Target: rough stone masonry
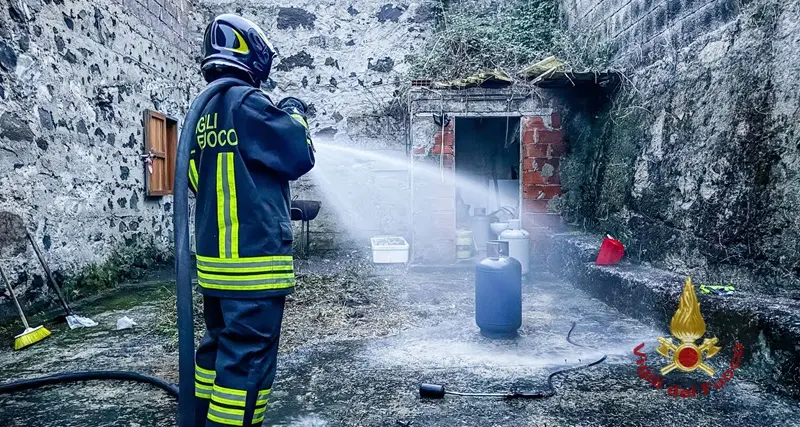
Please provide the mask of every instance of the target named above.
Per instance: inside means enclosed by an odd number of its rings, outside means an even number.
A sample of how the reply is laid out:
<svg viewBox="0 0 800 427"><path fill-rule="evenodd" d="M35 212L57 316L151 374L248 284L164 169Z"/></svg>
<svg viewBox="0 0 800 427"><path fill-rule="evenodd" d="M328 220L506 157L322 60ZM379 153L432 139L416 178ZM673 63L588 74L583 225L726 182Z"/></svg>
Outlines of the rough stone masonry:
<svg viewBox="0 0 800 427"><path fill-rule="evenodd" d="M564 183L570 217L576 223L592 223L600 232L610 232L624 241L632 255L684 273L699 274L702 281L735 283L738 288L800 298L800 193L798 124L800 120L800 71L797 66L800 55L800 3L769 0L738 1L646 0L566 0L563 5L572 28L594 38L597 45L606 45L617 64L627 69L628 85L618 94L612 111L601 111L596 119L566 124L568 129L584 126L584 140L574 141L565 170L590 171Z"/></svg>
<svg viewBox="0 0 800 427"><path fill-rule="evenodd" d="M57 277L73 274L88 264L99 263L123 248L150 245L157 251L168 252L171 242L171 197L149 199L145 197L143 113L146 108L181 118L200 80L193 58L194 41L190 35L189 4L182 0L69 1L1 0L0 5L0 213L20 216L39 244ZM45 283L32 250L18 243L0 245L0 262L10 275L26 305L43 298ZM0 317L10 314L10 305L0 299Z"/></svg>
<svg viewBox="0 0 800 427"><path fill-rule="evenodd" d="M289 0L281 2L267 0L254 0L235 6L220 0L200 0L198 25L202 25L218 13L235 12L262 25L279 53L271 80L265 87L275 101L285 96L297 96L310 102L313 140L369 150L396 158L406 160L405 111L407 107L402 94L408 87L410 64L432 32L434 15L430 3L420 1L403 3L369 0L336 1ZM343 194L353 189L373 195L373 205L359 207L359 212L337 212L332 208L334 195L326 194L313 184L313 173L302 178L293 189L295 197L322 201L323 206L317 219L312 222L312 247L315 252L351 246L353 234L362 245L368 236L380 234L398 234L410 238L410 224L408 174L406 170L388 172L386 164L365 158L360 170L344 167L336 169L337 181ZM360 202L365 199L359 196L353 200ZM361 218L347 218L355 214Z"/></svg>
<svg viewBox="0 0 800 427"><path fill-rule="evenodd" d="M428 4L361 0L347 1L253 1L234 5L228 2L173 0L65 1L61 0L0 0L0 212L21 216L37 240L58 278L73 275L88 265L102 262L119 250L130 247L148 247L165 254L171 253L171 196L145 198L143 111L149 108L181 119L190 100L204 83L197 67L204 26L215 13L236 12L261 24L280 52L272 79L264 87L275 100L290 94L310 101L314 139L405 155L405 144L401 113L405 106L398 98L414 53L431 31L433 14ZM31 250L17 244L0 244L0 259L27 304L47 299L45 281ZM312 224L312 240L317 250L349 243L333 211L309 178L300 180L293 190L296 197L324 201L321 215ZM377 198L369 215L381 217L373 228L364 232L402 234L409 229L405 207L396 205L407 186L402 175L390 201ZM7 301L0 298L0 318L14 315ZM360 177L345 175L345 180L355 187L366 185Z"/></svg>

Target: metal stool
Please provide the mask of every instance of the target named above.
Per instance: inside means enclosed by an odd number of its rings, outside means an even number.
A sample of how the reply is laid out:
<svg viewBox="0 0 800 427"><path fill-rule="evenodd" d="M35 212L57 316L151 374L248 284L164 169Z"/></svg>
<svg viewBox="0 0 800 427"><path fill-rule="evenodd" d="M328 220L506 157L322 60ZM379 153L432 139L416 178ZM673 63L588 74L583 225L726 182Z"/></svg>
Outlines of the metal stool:
<svg viewBox="0 0 800 427"><path fill-rule="evenodd" d="M303 257L307 257L308 255L310 244L310 221L315 219L319 212L321 204L319 201L299 200L293 200L291 203L291 219L294 221L301 221L301 244Z"/></svg>

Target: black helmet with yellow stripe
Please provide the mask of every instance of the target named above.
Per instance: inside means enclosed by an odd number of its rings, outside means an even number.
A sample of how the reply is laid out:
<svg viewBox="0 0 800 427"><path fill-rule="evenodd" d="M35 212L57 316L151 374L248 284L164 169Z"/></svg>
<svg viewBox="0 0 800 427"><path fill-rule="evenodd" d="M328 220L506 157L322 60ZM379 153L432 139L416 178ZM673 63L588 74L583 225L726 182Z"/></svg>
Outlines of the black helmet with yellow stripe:
<svg viewBox="0 0 800 427"><path fill-rule="evenodd" d="M254 23L242 17L231 14L223 14L216 17L207 27L204 38L204 56L201 66L206 81L210 82L232 69L247 74L256 86L268 79L274 56L276 52L261 28Z"/></svg>

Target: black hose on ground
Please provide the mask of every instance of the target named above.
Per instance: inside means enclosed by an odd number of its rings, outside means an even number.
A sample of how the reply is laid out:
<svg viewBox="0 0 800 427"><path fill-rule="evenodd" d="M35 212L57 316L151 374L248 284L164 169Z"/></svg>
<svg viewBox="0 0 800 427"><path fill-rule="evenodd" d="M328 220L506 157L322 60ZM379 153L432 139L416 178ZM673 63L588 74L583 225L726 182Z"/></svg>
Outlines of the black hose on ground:
<svg viewBox="0 0 800 427"><path fill-rule="evenodd" d="M607 355L603 355L602 357L590 363L583 365L558 370L553 372L548 376L547 381L548 391L537 393L531 393L513 392L503 397L507 399L522 398L530 399L543 398L548 398L555 395L556 391L552 383L553 378L558 375L578 370L585 369L603 362L607 357ZM576 322L573 322L570 329L567 334L566 341L575 346L585 348L585 346L576 343L571 340L571 335L576 326Z"/></svg>
<svg viewBox="0 0 800 427"><path fill-rule="evenodd" d="M554 371L547 377L547 390L543 392L532 393L522 392L509 392L493 393L471 392L458 392L446 391L444 385L423 383L419 387L420 398L441 399L447 394L458 396L481 397L495 397L505 399L531 399L548 398L555 395L556 391L552 383L553 378L558 375L574 371L585 369L603 362L608 357L604 354L602 357L590 363ZM571 340L571 334L577 325L574 321L565 339L571 344L580 347L585 348L585 346L576 343Z"/></svg>
<svg viewBox="0 0 800 427"><path fill-rule="evenodd" d="M566 337L566 341L569 343L578 347L586 348L586 347L580 344L576 343L571 339L571 335L574 330L576 326L576 322L573 322L569 331Z"/></svg>
<svg viewBox="0 0 800 427"><path fill-rule="evenodd" d="M79 382L99 380L134 381L153 385L163 390L173 397L178 399L178 390L177 386L155 377L124 371L88 371L84 372L72 372L57 374L49 376L17 381L0 385L0 394L5 394L19 392L42 387L73 382Z"/></svg>
<svg viewBox="0 0 800 427"><path fill-rule="evenodd" d="M587 364L555 371L548 376L547 383L548 390L543 392L536 393L514 392L509 393L503 397L506 399L511 399L522 398L527 399L548 398L555 395L556 391L552 383L552 378L558 375L578 370L585 369L603 362L608 357L604 354L602 357L592 362Z"/></svg>

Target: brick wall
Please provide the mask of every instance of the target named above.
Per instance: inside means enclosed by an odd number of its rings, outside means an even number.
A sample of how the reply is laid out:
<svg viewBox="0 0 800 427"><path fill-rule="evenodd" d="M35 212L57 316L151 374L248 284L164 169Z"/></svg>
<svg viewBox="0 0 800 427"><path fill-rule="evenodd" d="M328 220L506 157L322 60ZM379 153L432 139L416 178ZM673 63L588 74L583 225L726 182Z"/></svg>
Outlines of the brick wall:
<svg viewBox="0 0 800 427"><path fill-rule="evenodd" d="M453 120L443 131L439 127L428 129L429 141L434 142L414 147L414 242L425 242L422 248L418 245L416 253L416 262L452 262L455 258L455 227L454 178L455 128ZM558 113L526 116L521 118L522 138L522 225L531 235L532 240L538 235L537 230L559 226L562 222L559 214L548 212L548 205L562 194L558 172L566 147L562 137L561 118ZM444 169L444 180L432 173L441 164Z"/></svg>
<svg viewBox="0 0 800 427"><path fill-rule="evenodd" d="M538 129L540 136L534 137L536 128L531 124L527 125L530 141L543 141L550 151L541 153L540 159L551 161L560 154L550 131L559 130L561 125L559 118L552 115L552 102L547 94L543 97L521 96L513 90L476 88L456 91L441 91L441 96L432 96L428 90L412 90L410 105L411 120L409 130L413 166L412 207L412 262L420 264L451 263L456 260L455 163L454 153L459 149L455 140L456 132L470 132L470 126L457 124L459 118L501 118L509 115L513 117L539 117L542 124ZM433 116L439 116L443 110L456 120L445 129L442 141L442 129L434 123ZM545 175L551 170L534 171L529 160L530 172L539 172ZM444 180L440 170L440 161L444 167ZM554 182L555 169L547 185Z"/></svg>
<svg viewBox="0 0 800 427"><path fill-rule="evenodd" d="M521 118L522 136L522 186L523 212L522 217L523 227L533 234L536 228L557 226L561 222L559 215L548 212L548 204L555 198L561 195L561 186L558 174L560 169L561 159L565 152L565 146L562 138L561 127L561 119L558 113L547 116L529 116Z"/></svg>

